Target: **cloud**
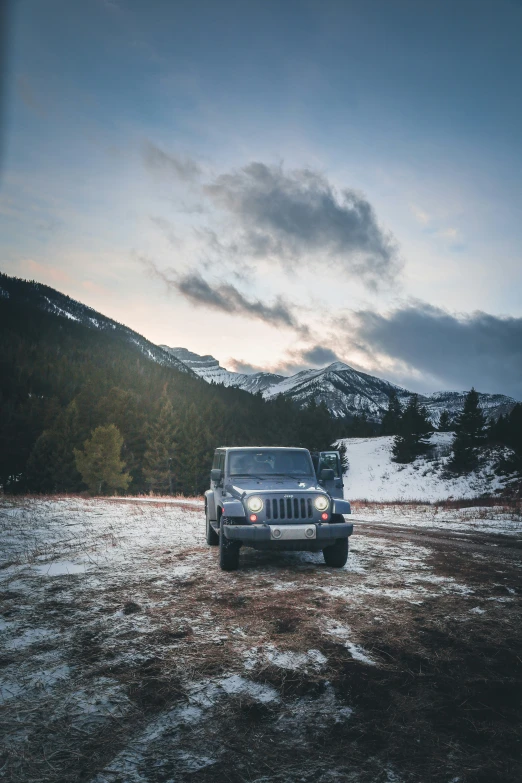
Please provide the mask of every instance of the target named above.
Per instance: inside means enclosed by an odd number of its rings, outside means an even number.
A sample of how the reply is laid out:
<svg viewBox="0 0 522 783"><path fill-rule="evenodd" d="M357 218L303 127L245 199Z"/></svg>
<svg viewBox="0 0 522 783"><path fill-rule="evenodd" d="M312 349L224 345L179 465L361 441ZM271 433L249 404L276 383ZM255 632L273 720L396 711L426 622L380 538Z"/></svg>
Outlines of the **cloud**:
<svg viewBox="0 0 522 783"><path fill-rule="evenodd" d="M338 192L323 174L307 169L285 171L282 166L271 166L253 161L239 171L219 175L203 189L217 207L223 210L231 221L231 228L235 235L231 247L236 253L273 259L288 267L302 262L330 264L349 276L356 277L372 288L394 281L400 267L396 243L392 236L379 226L373 207L362 195L351 189L344 189Z"/></svg>
<svg viewBox="0 0 522 783"><path fill-rule="evenodd" d="M409 379L422 380L425 386L429 383L432 388L468 389L473 385L482 391L508 394L522 400L522 318L500 317L481 312L464 315L456 315L421 302L416 302L384 315L367 310L357 311L338 320L338 327L345 333L345 346L357 351L371 364L373 370L386 368L401 374L401 383Z"/></svg>
<svg viewBox="0 0 522 783"><path fill-rule="evenodd" d="M197 179L201 172L200 166L191 158L181 158L171 153L168 153L153 143L147 140L143 146L143 157L145 165L153 174L168 178L172 177L178 180L187 181L191 181Z"/></svg>
<svg viewBox="0 0 522 783"><path fill-rule="evenodd" d="M231 370L235 372L247 374L253 374L259 372L270 372L270 370L266 370L265 368L260 366L254 365L241 359L235 359L231 357L224 362L224 366Z"/></svg>
<svg viewBox="0 0 522 783"><path fill-rule="evenodd" d="M320 345L316 345L312 347L297 348L296 350L287 351L285 357L278 362L272 365L263 367L254 365L241 359L230 358L227 363L233 370L249 374L257 372L267 372L285 376L290 376L304 370L324 367L336 361L341 361L336 353L329 347Z"/></svg>
<svg viewBox="0 0 522 783"><path fill-rule="evenodd" d="M246 317L262 321L273 326L281 326L289 328L304 336L308 334L308 327L298 322L292 311L292 307L281 297L277 297L272 305L267 304L258 299L248 299L234 286L228 283L221 283L212 285L197 272L181 274L172 269L160 270L151 260L140 258L141 262L145 264L151 273L162 280L169 289L174 289L190 302L197 306L202 306L227 313Z"/></svg>
<svg viewBox="0 0 522 783"><path fill-rule="evenodd" d="M307 362L315 366L322 367L339 360L338 356L331 348L320 345L316 345L311 348L305 349L301 351L300 355L303 362Z"/></svg>

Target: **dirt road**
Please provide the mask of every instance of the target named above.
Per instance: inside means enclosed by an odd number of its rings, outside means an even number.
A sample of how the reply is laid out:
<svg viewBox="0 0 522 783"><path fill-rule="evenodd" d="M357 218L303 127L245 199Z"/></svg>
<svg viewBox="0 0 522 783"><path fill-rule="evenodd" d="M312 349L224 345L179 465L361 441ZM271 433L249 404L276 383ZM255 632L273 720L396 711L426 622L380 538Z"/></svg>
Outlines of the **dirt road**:
<svg viewBox="0 0 522 783"><path fill-rule="evenodd" d="M0 506L1 539L8 542L0 578L2 606L0 666L4 744L0 762L0 774L6 781L91 781L95 783L233 782L344 781L371 783L508 783L520 780L520 706L522 702L522 654L520 612L520 537L396 525L383 519L356 525L348 565L340 570L327 568L319 555L242 552L240 572L226 575L217 569L217 551L204 545L202 513L198 508L76 500L63 501L24 501Z"/></svg>

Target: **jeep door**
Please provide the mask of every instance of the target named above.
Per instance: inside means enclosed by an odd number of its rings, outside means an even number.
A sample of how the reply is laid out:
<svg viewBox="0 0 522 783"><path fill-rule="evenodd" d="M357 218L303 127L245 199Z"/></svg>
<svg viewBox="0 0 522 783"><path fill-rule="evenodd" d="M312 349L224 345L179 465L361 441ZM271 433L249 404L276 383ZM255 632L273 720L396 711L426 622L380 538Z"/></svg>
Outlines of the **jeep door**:
<svg viewBox="0 0 522 783"><path fill-rule="evenodd" d="M325 451L319 452L318 457L317 477L321 484L332 497L343 498L343 480L340 456L337 451ZM333 470L334 478L326 480L321 480L321 472L325 469Z"/></svg>

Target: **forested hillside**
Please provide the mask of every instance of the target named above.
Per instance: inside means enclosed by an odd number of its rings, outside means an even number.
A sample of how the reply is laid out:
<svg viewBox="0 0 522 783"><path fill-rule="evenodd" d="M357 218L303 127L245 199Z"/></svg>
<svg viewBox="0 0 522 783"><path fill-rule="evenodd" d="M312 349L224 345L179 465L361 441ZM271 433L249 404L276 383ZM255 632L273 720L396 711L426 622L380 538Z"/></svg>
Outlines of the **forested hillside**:
<svg viewBox="0 0 522 783"><path fill-rule="evenodd" d="M93 328L50 307L45 309L31 294L36 284L16 280L18 291L6 290L5 282L14 280L2 275L0 305L0 484L6 492L35 492L78 491L85 487L76 468L74 449L81 449L97 427L114 424L123 437L122 458L131 476L130 492L145 491L199 493L207 484L213 450L219 445L255 444L278 445L328 446L337 436L336 425L324 407L313 405L304 411L283 397L271 402L238 389L210 385L192 374L148 357L143 347L145 340L127 328ZM98 315L92 310L90 317L98 321Z"/></svg>

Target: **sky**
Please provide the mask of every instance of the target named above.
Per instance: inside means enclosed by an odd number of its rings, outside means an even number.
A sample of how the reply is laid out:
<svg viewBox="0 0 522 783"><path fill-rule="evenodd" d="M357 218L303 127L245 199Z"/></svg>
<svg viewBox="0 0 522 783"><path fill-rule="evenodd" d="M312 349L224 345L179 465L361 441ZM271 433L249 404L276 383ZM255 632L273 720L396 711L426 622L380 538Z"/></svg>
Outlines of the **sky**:
<svg viewBox="0 0 522 783"><path fill-rule="evenodd" d="M175 0L18 0L7 7L0 171L0 269L9 274L46 283L127 325L155 342L215 356L226 368L249 372L264 369L286 374L339 361L420 392L470 388L522 397L522 0L264 0L179 2Z"/></svg>

